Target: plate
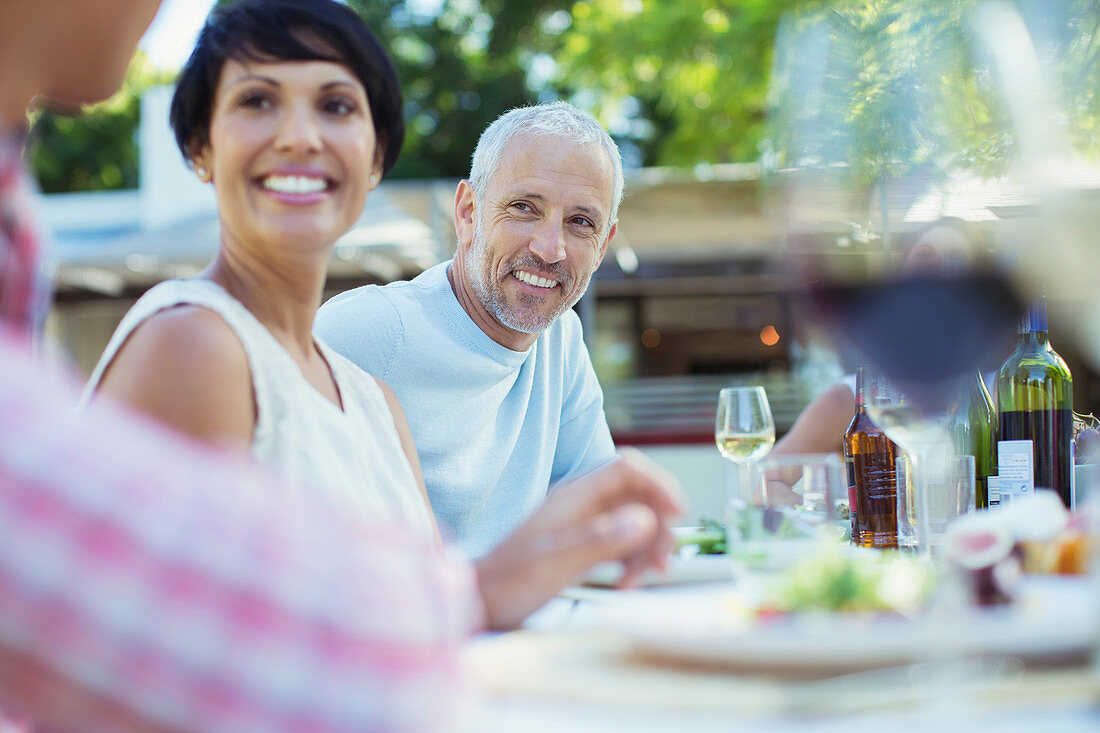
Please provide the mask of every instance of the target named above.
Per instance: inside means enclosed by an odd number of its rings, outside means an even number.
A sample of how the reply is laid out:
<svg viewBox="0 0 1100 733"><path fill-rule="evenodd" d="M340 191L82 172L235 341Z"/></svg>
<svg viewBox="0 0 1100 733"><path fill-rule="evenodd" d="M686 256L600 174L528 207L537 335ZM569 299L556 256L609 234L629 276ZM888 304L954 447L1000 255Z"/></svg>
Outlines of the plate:
<svg viewBox="0 0 1100 733"><path fill-rule="evenodd" d="M721 582L731 580L732 570L730 559L725 555L697 555L689 558L674 556L670 558L667 573L649 569L643 573L637 584L643 586L653 586L692 583ZM607 587L616 585L622 573L621 563L600 563L582 576L581 583L585 585Z"/></svg>
<svg viewBox="0 0 1100 733"><path fill-rule="evenodd" d="M669 597L659 599L644 611L634 607L631 617L618 620L637 650L662 659L810 674L854 671L954 657L999 656L1052 660L1084 657L1098 638L1098 623L1093 610L1095 593L1086 580L1075 578L1028 578L1014 606L992 609L968 609L951 613L931 611L917 620L878 614L837 613L798 614L766 622L751 620L732 594L710 598L705 605L685 614L683 604Z"/></svg>

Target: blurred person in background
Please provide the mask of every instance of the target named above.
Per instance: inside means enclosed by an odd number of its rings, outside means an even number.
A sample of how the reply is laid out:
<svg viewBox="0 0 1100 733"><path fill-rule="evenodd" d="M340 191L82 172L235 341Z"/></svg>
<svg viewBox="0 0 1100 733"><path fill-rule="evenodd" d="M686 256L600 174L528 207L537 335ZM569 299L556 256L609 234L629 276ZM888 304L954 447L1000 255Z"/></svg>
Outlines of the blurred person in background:
<svg viewBox="0 0 1100 733"><path fill-rule="evenodd" d="M783 455L842 452L844 435L855 413L856 374L850 373L829 387L805 407L789 430L776 444L770 455ZM963 270L987 252L984 236L971 223L956 217L942 217L921 227L909 237L901 270L904 274L927 273L946 273ZM987 376L986 384L992 383Z"/></svg>
<svg viewBox="0 0 1100 733"><path fill-rule="evenodd" d="M603 395L583 341L579 316L571 309L585 291L615 234L624 181L619 148L594 118L562 101L508 111L485 129L475 150L469 179L458 183L453 212L458 241L454 259L432 267L411 281L355 289L332 298L318 313L316 332L356 364L390 384L407 411L432 507L447 536L474 558L485 554L545 500L550 487L609 463L616 454L603 409Z"/></svg>
<svg viewBox="0 0 1100 733"><path fill-rule="evenodd" d="M99 100L117 87L134 46L159 4L156 0L8 0L0 6L0 523L0 706L11 718L56 731L430 730L449 722L463 689L456 655L473 629L510 627L596 561L624 557L632 567L648 564L666 517L677 509L675 489L630 456L562 491L503 544L495 562L475 567L426 549L423 538L403 527L383 525L338 503L290 489L239 457L172 434L152 422L104 403L74 413L72 387L46 378L26 347L32 324L40 321L40 241L31 217L30 185L19 154L27 104L39 93L68 108Z"/></svg>

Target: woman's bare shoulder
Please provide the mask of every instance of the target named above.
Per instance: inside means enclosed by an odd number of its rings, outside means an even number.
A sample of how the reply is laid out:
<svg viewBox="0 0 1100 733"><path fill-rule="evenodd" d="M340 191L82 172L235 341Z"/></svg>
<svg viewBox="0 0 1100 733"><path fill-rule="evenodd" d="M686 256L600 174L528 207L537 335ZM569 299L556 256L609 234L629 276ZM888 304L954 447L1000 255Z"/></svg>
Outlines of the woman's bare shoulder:
<svg viewBox="0 0 1100 733"><path fill-rule="evenodd" d="M124 402L186 433L215 443L250 441L255 419L250 371L244 346L228 323L218 314L204 307L184 304L160 311L142 322L128 337L105 372L98 389L99 393Z"/></svg>

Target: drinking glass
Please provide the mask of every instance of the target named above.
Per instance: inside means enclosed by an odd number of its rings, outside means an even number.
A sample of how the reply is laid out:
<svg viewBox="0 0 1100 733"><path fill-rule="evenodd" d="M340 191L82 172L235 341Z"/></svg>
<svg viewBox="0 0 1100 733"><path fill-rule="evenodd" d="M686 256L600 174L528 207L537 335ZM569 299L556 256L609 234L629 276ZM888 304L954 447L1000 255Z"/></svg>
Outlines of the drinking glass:
<svg viewBox="0 0 1100 733"><path fill-rule="evenodd" d="M754 571L774 570L789 566L824 541L841 541L845 530L835 522L838 503L847 498L844 464L836 454L806 454L767 457L747 467L748 482L739 484L730 497L727 538L735 578L741 580Z"/></svg>
<svg viewBox="0 0 1100 733"><path fill-rule="evenodd" d="M947 525L959 516L974 511L976 469L975 458L971 455L951 455L946 443L925 448L922 457L924 489L916 488L911 479L912 456L899 456L896 466L897 488L898 548L920 551L925 554L938 556L942 551ZM928 502L921 502L927 515L927 521L922 534L918 504L923 489Z"/></svg>
<svg viewBox="0 0 1100 733"><path fill-rule="evenodd" d="M745 465L766 455L775 443L775 425L764 388L760 386L722 388L719 394L715 427L715 439L719 450L724 457L740 465Z"/></svg>
<svg viewBox="0 0 1100 733"><path fill-rule="evenodd" d="M775 430L774 421L764 388L760 386L726 387L720 390L715 421L715 440L721 454L735 464L727 502L727 536L732 536L739 520L745 517L756 496L761 495L749 464L767 454L775 443Z"/></svg>

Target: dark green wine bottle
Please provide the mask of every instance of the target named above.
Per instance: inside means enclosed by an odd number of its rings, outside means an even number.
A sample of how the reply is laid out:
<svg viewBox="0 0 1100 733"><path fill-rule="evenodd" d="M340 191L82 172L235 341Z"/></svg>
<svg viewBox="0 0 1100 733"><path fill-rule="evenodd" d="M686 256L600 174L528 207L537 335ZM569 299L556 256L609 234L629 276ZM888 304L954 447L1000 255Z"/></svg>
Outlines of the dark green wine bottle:
<svg viewBox="0 0 1100 733"><path fill-rule="evenodd" d="M1032 307L1025 327L1021 327L1017 347L1001 368L997 380L999 423L998 464L1002 501L1026 494L1038 487L1056 491L1066 506L1072 508L1075 502L1073 479L1073 420L1072 377L1064 361L1052 348L1048 339L1045 296L1040 296ZM1021 451L1022 442L1006 447L1012 441L1031 441L1030 477L1026 475L1026 450Z"/></svg>
<svg viewBox="0 0 1100 733"><path fill-rule="evenodd" d="M951 424L951 431L956 453L960 455L972 455L975 460L975 507L981 509L988 507L988 477L997 475L996 452L997 448L998 420L991 396L980 372L976 371L974 376Z"/></svg>

